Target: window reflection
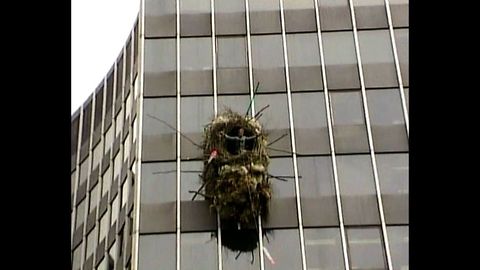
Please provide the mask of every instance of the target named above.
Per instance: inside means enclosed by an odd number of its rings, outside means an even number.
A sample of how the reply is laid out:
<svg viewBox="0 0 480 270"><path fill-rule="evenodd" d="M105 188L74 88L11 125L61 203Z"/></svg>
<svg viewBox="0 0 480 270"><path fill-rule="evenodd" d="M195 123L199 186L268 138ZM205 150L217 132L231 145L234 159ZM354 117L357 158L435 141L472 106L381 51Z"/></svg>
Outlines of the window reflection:
<svg viewBox="0 0 480 270"><path fill-rule="evenodd" d="M211 16L210 11L210 0L181 0L180 3L180 34L183 36L202 36L211 35L211 25L210 20Z"/></svg>
<svg viewBox="0 0 480 270"><path fill-rule="evenodd" d="M211 37L200 37L198 38L184 38L180 39L181 61L180 65L181 69L181 95L204 94L213 94L213 87L212 83L213 79L212 48Z"/></svg>
<svg viewBox="0 0 480 270"><path fill-rule="evenodd" d="M274 265L267 255L265 258L265 269L282 270L301 269L300 244L299 233L298 229L290 229L286 230L272 230L268 237L269 240L264 241L264 246L268 251L274 261Z"/></svg>
<svg viewBox="0 0 480 270"><path fill-rule="evenodd" d="M349 0L317 0L319 7L319 13L321 29L322 31L339 30L348 30L352 29L351 17L350 13L349 4Z"/></svg>
<svg viewBox="0 0 480 270"><path fill-rule="evenodd" d="M246 34L246 23L245 4L245 0L215 0L215 27L216 35L239 34Z"/></svg>
<svg viewBox="0 0 480 270"><path fill-rule="evenodd" d="M254 1L249 1L250 18L251 32L252 34L263 33L281 33L280 14L280 5L279 0L256 0Z"/></svg>
<svg viewBox="0 0 480 270"><path fill-rule="evenodd" d="M212 119L214 115L213 106L213 97L186 97L181 99L181 132L187 137L197 144L202 146L204 126L208 124ZM182 136L181 141L181 155L182 159L203 159L203 149L189 141Z"/></svg>
<svg viewBox="0 0 480 270"><path fill-rule="evenodd" d="M176 43L175 39L147 39L145 42L145 85L144 96L171 96L176 95Z"/></svg>
<svg viewBox="0 0 480 270"><path fill-rule="evenodd" d="M176 32L176 19L175 12L176 14L175 0L164 0L160 1L156 0L145 0L145 33L146 37L174 36L175 36Z"/></svg>
<svg viewBox="0 0 480 270"><path fill-rule="evenodd" d="M285 32L299 32L316 31L315 13L314 6L314 0L284 0L285 26Z"/></svg>
<svg viewBox="0 0 480 270"><path fill-rule="evenodd" d="M153 235L140 235L139 242L139 249L138 253L139 255L138 270L148 270L157 269L160 265L162 270L175 270L176 262L176 234L155 234Z"/></svg>
<svg viewBox="0 0 480 270"><path fill-rule="evenodd" d="M265 92L286 91L285 80L285 69L282 44L282 39L281 35L262 35L258 36L252 36L252 54L253 76L253 80L256 86L257 81L260 83L258 93Z"/></svg>
<svg viewBox="0 0 480 270"><path fill-rule="evenodd" d="M305 239L306 261L308 269L315 269L330 270L345 269L341 241L340 232L338 228L313 228L304 230Z"/></svg>
<svg viewBox="0 0 480 270"><path fill-rule="evenodd" d="M385 4L384 0L353 0L354 9L355 13L356 24L358 29L377 28L384 28L388 27Z"/></svg>
<svg viewBox="0 0 480 270"><path fill-rule="evenodd" d="M249 93L247 57L246 40L244 37L230 37L220 38L217 39L217 79L218 93Z"/></svg>
<svg viewBox="0 0 480 270"><path fill-rule="evenodd" d="M351 267L353 269L387 269L385 255L380 229L381 228L349 228L346 230L349 255Z"/></svg>
<svg viewBox="0 0 480 270"><path fill-rule="evenodd" d="M212 238L211 233L207 232L208 233L183 233L181 236L181 269L184 270L209 269L213 269L217 268L217 243L216 238Z"/></svg>
<svg viewBox="0 0 480 270"><path fill-rule="evenodd" d="M393 267L395 269L408 269L409 265L409 226L387 226L387 231L388 235Z"/></svg>

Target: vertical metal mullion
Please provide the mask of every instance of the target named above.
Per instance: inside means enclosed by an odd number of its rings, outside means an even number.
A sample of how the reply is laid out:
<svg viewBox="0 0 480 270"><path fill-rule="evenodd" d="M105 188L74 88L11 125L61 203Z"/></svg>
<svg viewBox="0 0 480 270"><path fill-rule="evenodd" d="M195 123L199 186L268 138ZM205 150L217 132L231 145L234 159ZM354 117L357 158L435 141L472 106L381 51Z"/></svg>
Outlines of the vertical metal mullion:
<svg viewBox="0 0 480 270"><path fill-rule="evenodd" d="M181 143L180 139L181 121L180 122L181 114L181 107L180 78L181 74L180 69L181 64L180 63L180 0L176 0L176 76L176 117L176 129L177 127L176 138L177 145L176 150L176 269L180 270L181 254L181 236L180 231L181 220L180 210L181 212L180 203L181 173Z"/></svg>
<svg viewBox="0 0 480 270"><path fill-rule="evenodd" d="M138 119L137 142L138 142L135 150L138 156L136 163L137 168L136 179L133 179L134 183L134 218L134 226L132 234L132 260L131 262L132 270L137 270L138 268L139 233L140 219L140 196L142 177L141 172L142 150L143 142L142 138L143 134L143 93L144 71L144 49L145 35L144 31L145 19L145 0L141 0L140 7L140 20L138 28L140 32L139 39L139 44L138 48L139 52L139 57L138 61L139 67L139 82L138 113Z"/></svg>
<svg viewBox="0 0 480 270"><path fill-rule="evenodd" d="M296 201L297 207L297 214L299 227L302 268L303 270L307 270L306 261L305 248L303 227L302 214L301 204L300 197L300 190L298 176L297 156L296 151L296 146L292 105L292 98L290 82L289 69L287 47L286 40L285 23L284 6L283 1L285 0L280 0L280 11L281 19L282 37L285 66L286 83L289 118L290 131L291 135L292 154L294 170L295 184Z"/></svg>
<svg viewBox="0 0 480 270"><path fill-rule="evenodd" d="M215 7L214 0L210 0L211 16L211 37L212 51L213 81L213 106L215 118L218 114L217 81L217 76L216 71L217 73L216 62L216 52L217 54L216 45L215 20ZM218 211L216 211L217 227L217 244L218 270L223 270L222 254L221 227L221 223L220 216Z"/></svg>
<svg viewBox="0 0 480 270"><path fill-rule="evenodd" d="M391 13L389 0L384 0L385 4L390 35L392 46L396 71L400 92L402 106L404 117L407 134L407 138L409 135L409 118L404 90L403 81L398 56L396 43L396 39L394 35L393 24L391 16Z"/></svg>
<svg viewBox="0 0 480 270"><path fill-rule="evenodd" d="M326 114L329 137L329 141L331 153L332 161L333 174L335 189L338 215L340 228L341 240L344 261L345 269L350 270L349 259L347 252L347 247L345 229L343 217L343 210L341 201L339 184L337 167L335 145L334 143L332 109L330 104L330 100L326 76L326 67L324 59L323 43L321 31L321 25L320 23L318 5L319 5L318 0L315 0L315 11L317 30L317 36L319 45L319 49L321 62L321 68L322 78L324 89L324 96L325 102Z"/></svg>
<svg viewBox="0 0 480 270"><path fill-rule="evenodd" d="M354 39L357 61L359 71L361 86L361 93L365 119L366 123L368 140L369 144L369 150L371 158L373 170L374 178L377 200L379 208L379 212L381 223L382 232L384 240L384 246L386 254L388 267L389 270L393 270L389 245L388 235L387 232L384 214L383 205L380 188L374 147L368 106L362 65L359 44L356 22L355 13L353 4L353 0L349 0L349 1Z"/></svg>
<svg viewBox="0 0 480 270"><path fill-rule="evenodd" d="M247 58L248 62L249 82L249 89L251 104L251 116L254 117L255 115L255 102L254 97L253 74L252 57L251 34L250 19L249 0L245 0L246 27L247 37ZM263 242L263 231L262 224L261 215L258 215L257 219L258 229L259 249L260 265L260 269L263 270L265 269L264 255L263 252L264 247Z"/></svg>

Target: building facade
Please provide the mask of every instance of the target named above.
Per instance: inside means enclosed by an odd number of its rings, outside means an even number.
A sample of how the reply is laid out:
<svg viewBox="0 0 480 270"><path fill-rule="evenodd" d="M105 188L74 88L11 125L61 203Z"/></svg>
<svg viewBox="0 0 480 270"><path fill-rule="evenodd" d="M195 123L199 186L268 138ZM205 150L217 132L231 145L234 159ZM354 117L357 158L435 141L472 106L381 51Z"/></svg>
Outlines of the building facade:
<svg viewBox="0 0 480 270"><path fill-rule="evenodd" d="M135 269L142 270L165 269L289 269L408 269L408 165L408 96L409 86L408 53L408 0L143 0L140 4L140 12L122 51L98 87L72 117L71 162L72 204L72 269ZM226 108L245 114L253 96L252 115L268 105L260 119L271 140L288 135L271 145L269 173L289 177L289 181L272 181L273 191L268 219L259 221L259 235L257 248L251 253L238 254L222 246L218 218L200 195L194 201L189 191L198 189L202 183L197 172L203 168L202 151L182 135L201 144L204 126ZM258 82L260 90L253 95Z"/></svg>

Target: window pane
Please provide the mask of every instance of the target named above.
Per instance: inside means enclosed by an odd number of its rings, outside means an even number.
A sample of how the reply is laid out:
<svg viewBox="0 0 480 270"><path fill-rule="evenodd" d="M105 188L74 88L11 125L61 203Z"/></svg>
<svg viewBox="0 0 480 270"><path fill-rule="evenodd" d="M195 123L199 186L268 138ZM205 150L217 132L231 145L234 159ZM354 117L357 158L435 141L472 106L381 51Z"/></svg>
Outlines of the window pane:
<svg viewBox="0 0 480 270"><path fill-rule="evenodd" d="M351 30L352 28L351 18L348 0L318 0L321 30L323 31L336 30Z"/></svg>
<svg viewBox="0 0 480 270"><path fill-rule="evenodd" d="M92 111L92 96L90 96L84 105L87 104L83 112L82 134L81 141L80 157L80 161L81 161L89 154L90 134L91 129Z"/></svg>
<svg viewBox="0 0 480 270"><path fill-rule="evenodd" d="M90 191L89 206L90 211L97 207L98 206L99 198L99 193L100 185L98 184Z"/></svg>
<svg viewBox="0 0 480 270"><path fill-rule="evenodd" d="M103 182L102 187L102 197L109 191L111 186L112 180L112 169L110 166L102 177Z"/></svg>
<svg viewBox="0 0 480 270"><path fill-rule="evenodd" d="M124 117L124 111L123 106L116 118L115 136L116 138L120 136L123 129Z"/></svg>
<svg viewBox="0 0 480 270"><path fill-rule="evenodd" d="M142 177L141 194L140 217L140 229L141 233L163 232L168 232L175 231L176 217L176 162L169 162L167 163L154 163L142 164Z"/></svg>
<svg viewBox="0 0 480 270"><path fill-rule="evenodd" d="M197 144L202 146L204 127L210 122L214 115L213 108L213 97L189 97L181 99L181 132ZM193 144L182 136L181 141L181 155L182 159L203 158L203 149Z"/></svg>
<svg viewBox="0 0 480 270"><path fill-rule="evenodd" d="M285 32L301 32L316 31L316 26L314 4L314 0L284 0L285 26Z"/></svg>
<svg viewBox="0 0 480 270"><path fill-rule="evenodd" d="M395 27L408 27L409 25L409 0L390 0L390 6L393 25Z"/></svg>
<svg viewBox="0 0 480 270"><path fill-rule="evenodd" d="M75 168L76 164L77 151L78 147L78 142L79 124L79 113L77 117L71 121L71 167L72 169Z"/></svg>
<svg viewBox="0 0 480 270"><path fill-rule="evenodd" d="M175 12L176 14L175 0L164 0L160 1L156 0L145 0L145 10L146 14L145 25L145 33L146 37L167 36L175 36L176 32L176 19Z"/></svg>
<svg viewBox="0 0 480 270"><path fill-rule="evenodd" d="M231 110L240 114L245 114L248 108L250 100L250 96L248 95L237 95L233 96L231 95L225 96L219 95L218 98L218 104L217 104L219 113L220 112L222 112L228 109L232 109Z"/></svg>
<svg viewBox="0 0 480 270"><path fill-rule="evenodd" d="M115 179L120 176L122 163L122 156L120 151L115 157L114 160L114 173L113 178Z"/></svg>
<svg viewBox="0 0 480 270"><path fill-rule="evenodd" d="M181 236L181 261L180 265L182 270L212 269L217 268L217 243L216 239L212 237L210 232L206 233L183 233Z"/></svg>
<svg viewBox="0 0 480 270"><path fill-rule="evenodd" d="M273 265L270 261L266 255L265 258L265 269L286 270L297 269L301 269L300 246L299 233L298 229L291 229L287 230L273 230L269 236L270 241L264 241L264 247L266 247L276 264Z"/></svg>
<svg viewBox="0 0 480 270"><path fill-rule="evenodd" d="M346 225L355 225L376 224L380 224L378 206L373 175L373 171L369 155L351 155L343 156L337 156L337 163L339 183L344 217L344 221Z"/></svg>
<svg viewBox="0 0 480 270"><path fill-rule="evenodd" d="M90 158L85 159L80 165L79 185L79 188L84 182L85 184L89 175L89 172Z"/></svg>
<svg viewBox="0 0 480 270"><path fill-rule="evenodd" d="M99 236L100 241L104 240L106 238L109 228L110 228L108 220L109 216L108 212L107 214L103 215L100 220L100 226L99 230L100 232Z"/></svg>
<svg viewBox="0 0 480 270"><path fill-rule="evenodd" d="M119 205L120 201L118 193L111 205L111 218L110 225L112 225L118 220L119 212Z"/></svg>
<svg viewBox="0 0 480 270"><path fill-rule="evenodd" d="M75 229L77 229L81 226L80 225L84 223L85 215L86 200L84 199L77 205L76 212L76 222Z"/></svg>
<svg viewBox="0 0 480 270"><path fill-rule="evenodd" d="M322 90L323 87L320 58L318 40L316 33L312 34L293 34L287 35L287 42L289 66L290 78L291 87L292 91L301 90Z"/></svg>
<svg viewBox="0 0 480 270"><path fill-rule="evenodd" d="M176 126L176 98L159 98L157 99L144 99L144 105L143 134L142 161L175 160L176 152L176 131L172 129L160 121L164 121L172 126Z"/></svg>
<svg viewBox="0 0 480 270"><path fill-rule="evenodd" d="M139 242L139 255L138 270L150 270L154 269L171 270L175 270L176 260L176 234L156 234L154 235L140 235Z"/></svg>
<svg viewBox="0 0 480 270"><path fill-rule="evenodd" d="M176 95L176 43L175 39L145 39L145 86L144 96L148 97L157 96Z"/></svg>
<svg viewBox="0 0 480 270"><path fill-rule="evenodd" d="M319 156L315 157L298 157L298 168L301 179L299 179L303 220L303 226L338 226L339 222L336 201L333 177L331 157L327 156Z"/></svg>
<svg viewBox="0 0 480 270"><path fill-rule="evenodd" d="M217 81L218 93L249 93L248 68L247 62L246 47L247 47L245 37L225 37L217 39Z"/></svg>
<svg viewBox="0 0 480 270"><path fill-rule="evenodd" d="M102 160L104 153L103 141L100 142L100 143L96 145L96 146L93 150L93 163L92 168L97 168L95 167L99 166L101 160Z"/></svg>
<svg viewBox="0 0 480 270"><path fill-rule="evenodd" d="M101 127L103 115L103 96L104 92L103 91L104 85L104 81L103 78L100 84L95 91L95 104L94 125L94 135L93 144L97 143L100 138L101 132Z"/></svg>
<svg viewBox="0 0 480 270"><path fill-rule="evenodd" d="M113 125L106 131L105 140L105 147L104 152L105 154L112 148L114 136L114 129Z"/></svg>
<svg viewBox="0 0 480 270"><path fill-rule="evenodd" d="M264 33L281 33L280 12L280 7L279 0L256 0L254 1L249 1L250 19L251 34Z"/></svg>
<svg viewBox="0 0 480 270"><path fill-rule="evenodd" d="M213 88L212 83L213 77L212 50L211 37L206 38L183 38L180 40L181 52L181 91L182 95L201 94L213 94Z"/></svg>
<svg viewBox="0 0 480 270"><path fill-rule="evenodd" d="M409 171L408 154L377 154L376 156L381 193L385 217L387 224L408 224L409 220Z"/></svg>
<svg viewBox="0 0 480 270"><path fill-rule="evenodd" d="M75 190L76 172L78 171L74 171L71 175L71 194L72 198Z"/></svg>
<svg viewBox="0 0 480 270"><path fill-rule="evenodd" d="M106 96L105 115L104 128L104 132L106 132L107 128L111 126L110 125L112 121L112 115L113 97L113 93L114 71L114 66L112 66L109 72L106 77L107 77L106 86Z"/></svg>
<svg viewBox="0 0 480 270"><path fill-rule="evenodd" d="M217 35L238 34L246 34L246 23L245 4L245 0L215 0L215 30Z"/></svg>
<svg viewBox="0 0 480 270"><path fill-rule="evenodd" d="M349 91L347 92L331 92L330 94L333 118L333 130L335 149L337 153L356 153L369 152L366 126L364 116L363 108L360 91Z"/></svg>
<svg viewBox="0 0 480 270"><path fill-rule="evenodd" d="M263 126L264 133L268 134L268 141L272 142L274 140L286 134L288 135L273 145L272 144L268 152L270 156L290 156L291 148L290 131L288 113L287 98L285 94L258 94L255 98L255 112L257 112L269 104L271 106L263 111L260 121ZM273 150L274 148L278 150Z"/></svg>
<svg viewBox="0 0 480 270"><path fill-rule="evenodd" d="M114 110L115 114L117 113L119 108L121 107L123 99L124 81L124 59L123 52L122 50L121 56L117 59L116 68L116 76L115 93Z"/></svg>
<svg viewBox="0 0 480 270"><path fill-rule="evenodd" d="M73 256L72 269L75 270L80 269L81 265L82 246L82 244L81 243L73 252Z"/></svg>
<svg viewBox="0 0 480 270"><path fill-rule="evenodd" d="M384 252L383 245L381 238L381 233L379 228L349 228L346 230L347 236L347 243L349 251L351 268L354 269L387 269Z"/></svg>
<svg viewBox="0 0 480 270"><path fill-rule="evenodd" d="M223 269L226 270L259 270L260 268L259 248L257 247L253 252L253 258L251 252L244 252L238 256L238 252L235 252L228 249L222 249L222 253ZM267 263L269 262L264 262Z"/></svg>
<svg viewBox="0 0 480 270"><path fill-rule="evenodd" d="M97 227L93 227L95 228L87 235L87 242L86 255L87 259L90 255L92 255L95 250L97 244L98 238L98 234Z"/></svg>
<svg viewBox="0 0 480 270"><path fill-rule="evenodd" d="M254 84L260 83L258 91L259 93L263 92L286 91L285 80L285 69L283 53L282 40L281 35L262 35L260 36L252 36L252 54L253 76Z"/></svg>
<svg viewBox="0 0 480 270"><path fill-rule="evenodd" d="M210 0L181 0L180 3L180 11L181 15L180 22L180 32L181 36L202 36L211 35L211 25L210 20L211 16L210 11Z"/></svg>
<svg viewBox="0 0 480 270"><path fill-rule="evenodd" d="M193 231L199 231L216 230L216 213L210 209L210 203L205 200L203 196L199 195L192 201L194 194L188 192L191 191L198 191L202 184L202 181L199 175L200 175L203 168L203 161L183 161L181 164L181 209L180 211L181 215L181 228L182 232ZM209 269L209 267L204 267L203 269ZM201 193L205 193L202 189ZM216 242L216 239L211 241Z"/></svg>
<svg viewBox="0 0 480 270"><path fill-rule="evenodd" d="M409 268L409 226L387 226L387 231L388 235L393 267L395 269L399 269L401 270Z"/></svg>
<svg viewBox="0 0 480 270"><path fill-rule="evenodd" d="M263 224L263 228L277 228L294 227L298 226L298 223L295 194L295 183L293 178L294 174L293 171L293 163L292 158L271 158L268 169L268 173L274 176L282 177L281 176L287 177L287 181L283 181L276 179L270 179L272 191L272 197L270 201L268 218Z"/></svg>
<svg viewBox="0 0 480 270"><path fill-rule="evenodd" d="M313 229L304 229L305 240L306 260L309 269L323 269L327 270L340 269L345 269L341 244L340 232L338 228L313 228Z"/></svg>
<svg viewBox="0 0 480 270"><path fill-rule="evenodd" d="M324 99L324 92L316 92L314 93L294 93L292 96L292 103L295 129L296 147L297 154L326 154L330 153L329 139ZM281 140L287 140L290 138L286 137ZM275 144L271 146L275 147Z"/></svg>
<svg viewBox="0 0 480 270"><path fill-rule="evenodd" d="M384 28L388 27L388 25L384 0L353 0L354 9L355 13L357 29L376 28Z"/></svg>
<svg viewBox="0 0 480 270"><path fill-rule="evenodd" d="M324 51L326 70L326 76L329 89L351 89L360 88L359 76L353 36L353 32L348 31L346 32L328 32L322 34L322 38Z"/></svg>
<svg viewBox="0 0 480 270"><path fill-rule="evenodd" d="M399 89L381 89L379 90L367 90L367 97L370 116L374 147L376 152L389 151L408 151L408 140L401 102Z"/></svg>
<svg viewBox="0 0 480 270"><path fill-rule="evenodd" d="M402 77L402 81L404 86L407 87L409 86L409 30L407 29L395 29L394 31L394 35L395 37L398 56L400 67Z"/></svg>
<svg viewBox="0 0 480 270"><path fill-rule="evenodd" d="M366 87L393 87L398 86L398 82L394 64L393 51L388 30L375 30L371 31L358 31L360 53L362 61L364 78Z"/></svg>

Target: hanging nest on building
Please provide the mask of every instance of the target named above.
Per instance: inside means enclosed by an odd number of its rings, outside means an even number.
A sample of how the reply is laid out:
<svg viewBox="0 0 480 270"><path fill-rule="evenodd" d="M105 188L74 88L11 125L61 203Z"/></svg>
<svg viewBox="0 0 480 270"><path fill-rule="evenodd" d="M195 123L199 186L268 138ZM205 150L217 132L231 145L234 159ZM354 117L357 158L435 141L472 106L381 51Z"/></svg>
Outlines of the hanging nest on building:
<svg viewBox="0 0 480 270"><path fill-rule="evenodd" d="M218 212L224 228L227 223L240 228L257 228L256 219L259 215L264 219L268 211L268 203L272 195L272 191L268 176L269 157L267 153L267 136L263 132L260 123L254 118L247 116L243 116L230 110L227 110L215 118L205 127L203 147L205 159L202 179L205 190L205 197L210 201L210 207Z"/></svg>

